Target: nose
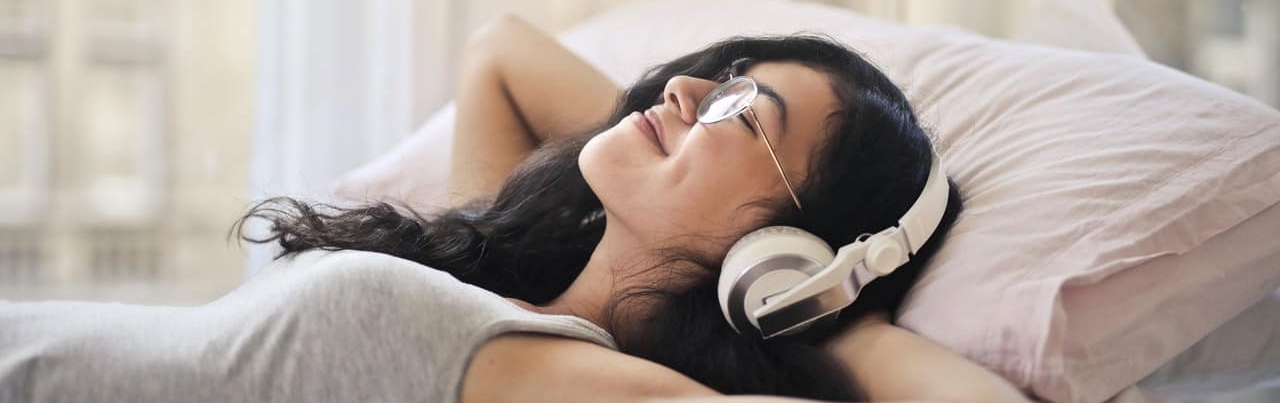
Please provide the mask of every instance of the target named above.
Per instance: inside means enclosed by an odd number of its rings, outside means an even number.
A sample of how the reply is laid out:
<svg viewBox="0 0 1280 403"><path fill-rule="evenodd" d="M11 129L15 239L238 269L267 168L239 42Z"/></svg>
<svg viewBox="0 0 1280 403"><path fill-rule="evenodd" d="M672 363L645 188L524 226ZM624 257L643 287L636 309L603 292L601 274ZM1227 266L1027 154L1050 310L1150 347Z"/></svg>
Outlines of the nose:
<svg viewBox="0 0 1280 403"><path fill-rule="evenodd" d="M664 106L670 109L672 113L680 117L686 124L693 125L696 121L696 114L700 101L717 85L714 81L687 76L675 76L668 80L664 88L663 99Z"/></svg>

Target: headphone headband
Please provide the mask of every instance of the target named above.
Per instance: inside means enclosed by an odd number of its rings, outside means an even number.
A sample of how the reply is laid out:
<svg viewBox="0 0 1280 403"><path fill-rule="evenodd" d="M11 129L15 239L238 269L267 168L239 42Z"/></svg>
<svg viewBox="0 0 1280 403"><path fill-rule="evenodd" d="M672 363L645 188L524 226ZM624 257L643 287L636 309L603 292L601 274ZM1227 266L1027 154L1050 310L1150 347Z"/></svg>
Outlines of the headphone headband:
<svg viewBox="0 0 1280 403"><path fill-rule="evenodd" d="M945 213L950 191L949 185L941 164L941 160L936 151L931 148L931 165L929 175L921 194L899 221L899 226L905 234L913 257L935 232Z"/></svg>

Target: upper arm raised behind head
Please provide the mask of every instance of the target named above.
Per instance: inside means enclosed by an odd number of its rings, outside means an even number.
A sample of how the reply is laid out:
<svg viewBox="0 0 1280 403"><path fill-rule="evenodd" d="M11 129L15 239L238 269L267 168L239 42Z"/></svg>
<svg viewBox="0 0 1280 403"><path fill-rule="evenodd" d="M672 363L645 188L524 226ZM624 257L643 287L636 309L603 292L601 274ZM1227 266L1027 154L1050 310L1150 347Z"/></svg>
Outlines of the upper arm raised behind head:
<svg viewBox="0 0 1280 403"><path fill-rule="evenodd" d="M565 46L549 33L515 16L505 15L488 23L470 39L466 52L469 58L478 58L492 65L497 71L502 83L506 100L512 103L529 133L541 142L580 134L596 128L608 118L616 105L622 90L601 71Z"/></svg>
<svg viewBox="0 0 1280 403"><path fill-rule="evenodd" d="M691 396L715 396L714 391L673 370L651 362L586 342L561 337L524 333L512 333L497 337L482 345L474 354L465 372L460 401L464 403L518 402L600 402L640 402L662 397Z"/></svg>

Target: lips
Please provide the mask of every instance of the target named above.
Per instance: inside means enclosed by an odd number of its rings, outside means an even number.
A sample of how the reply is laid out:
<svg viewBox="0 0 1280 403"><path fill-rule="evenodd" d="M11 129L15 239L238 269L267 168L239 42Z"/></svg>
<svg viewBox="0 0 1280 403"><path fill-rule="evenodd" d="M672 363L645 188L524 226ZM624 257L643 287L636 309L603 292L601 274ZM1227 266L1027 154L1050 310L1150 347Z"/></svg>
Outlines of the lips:
<svg viewBox="0 0 1280 403"><path fill-rule="evenodd" d="M650 116L651 110L643 113L634 111L631 117L633 122L654 144L659 151L667 155L662 143L661 128L660 120L655 116Z"/></svg>
<svg viewBox="0 0 1280 403"><path fill-rule="evenodd" d="M644 116L651 126L655 128L655 137L661 149L666 153L665 146L665 138L664 127L661 118L656 111L652 109L645 110Z"/></svg>

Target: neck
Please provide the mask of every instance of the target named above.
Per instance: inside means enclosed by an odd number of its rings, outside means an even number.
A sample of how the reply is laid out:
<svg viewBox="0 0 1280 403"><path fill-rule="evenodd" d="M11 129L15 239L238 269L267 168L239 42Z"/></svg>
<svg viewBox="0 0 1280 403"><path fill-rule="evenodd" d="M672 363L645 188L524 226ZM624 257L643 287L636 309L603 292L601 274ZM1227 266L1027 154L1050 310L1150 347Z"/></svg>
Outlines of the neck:
<svg viewBox="0 0 1280 403"><path fill-rule="evenodd" d="M600 242L594 250L585 267L568 289L553 301L535 309L538 313L570 315L585 319L611 333L616 334L609 321L611 299L631 286L637 285L640 276L631 275L641 262L649 261L646 249L639 240L623 229L607 225Z"/></svg>

